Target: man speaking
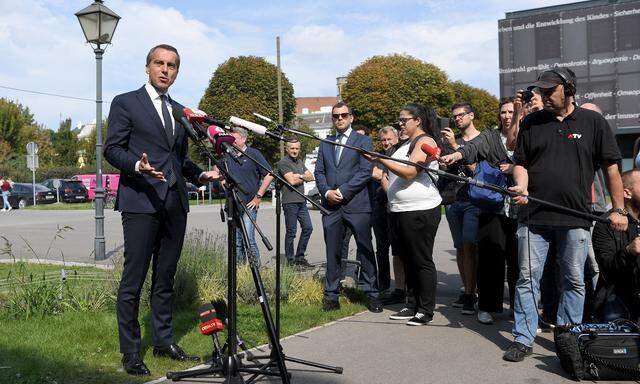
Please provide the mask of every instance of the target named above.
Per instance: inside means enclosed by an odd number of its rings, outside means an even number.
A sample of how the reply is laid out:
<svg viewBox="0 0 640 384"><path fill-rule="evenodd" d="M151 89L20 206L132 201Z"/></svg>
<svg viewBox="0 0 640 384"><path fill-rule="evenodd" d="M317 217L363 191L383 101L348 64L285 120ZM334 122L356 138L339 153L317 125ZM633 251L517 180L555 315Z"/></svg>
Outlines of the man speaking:
<svg viewBox="0 0 640 384"><path fill-rule="evenodd" d="M153 259L151 294L151 325L154 356L165 356L177 360L199 360L198 356L188 356L173 340L172 309L174 277L183 244L187 214L189 208L184 176L194 183L206 182L213 179L211 174L204 172L187 157L188 142L184 128L172 118L173 108L184 108L168 96L168 90L177 77L180 63L180 58L176 48L163 44L150 49L146 59L147 84L137 90L116 96L111 105L104 153L106 160L121 172L115 208L121 212L124 237L124 265L117 297L117 310L120 350L125 371L133 375L150 375L149 371L139 355L141 340L138 318L140 295L150 263Z"/></svg>

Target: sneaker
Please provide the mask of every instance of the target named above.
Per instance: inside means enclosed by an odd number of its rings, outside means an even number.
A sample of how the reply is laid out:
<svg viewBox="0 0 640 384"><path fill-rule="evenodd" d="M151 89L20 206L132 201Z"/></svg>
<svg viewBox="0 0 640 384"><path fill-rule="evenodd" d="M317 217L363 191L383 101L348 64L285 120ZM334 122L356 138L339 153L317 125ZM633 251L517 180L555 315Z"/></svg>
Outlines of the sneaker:
<svg viewBox="0 0 640 384"><path fill-rule="evenodd" d="M513 341L510 345L505 352L503 356L504 360L512 362L519 362L524 360L524 357L528 356L532 354L532 347L527 346L521 343Z"/></svg>
<svg viewBox="0 0 640 384"><path fill-rule="evenodd" d="M412 326L418 326L425 325L431 322L432 321L432 317L426 315L426 314L419 312L417 312L408 322L407 320L407 325Z"/></svg>
<svg viewBox="0 0 640 384"><path fill-rule="evenodd" d="M456 301L452 302L451 305L452 307L457 308L462 308L464 304L464 294L461 294Z"/></svg>
<svg viewBox="0 0 640 384"><path fill-rule="evenodd" d="M10 205L9 208L6 210L9 211L13 209Z"/></svg>
<svg viewBox="0 0 640 384"><path fill-rule="evenodd" d="M471 315L475 313L476 311L475 305L477 300L476 296L472 294L465 294L463 298L463 304L461 313L467 315Z"/></svg>
<svg viewBox="0 0 640 384"><path fill-rule="evenodd" d="M405 303L405 291L401 289L395 289L390 292L386 292L382 293L379 297L380 302L384 305L401 304Z"/></svg>
<svg viewBox="0 0 640 384"><path fill-rule="evenodd" d="M537 333L543 332L548 333L553 332L555 326L556 325L551 322L544 319L544 317L540 317L538 323L538 329L541 331Z"/></svg>
<svg viewBox="0 0 640 384"><path fill-rule="evenodd" d="M394 320L408 320L413 318L415 314L415 311L405 307L406 308L403 308L398 312L389 316L389 319Z"/></svg>
<svg viewBox="0 0 640 384"><path fill-rule="evenodd" d="M477 314L477 319L480 323L488 325L493 324L494 320L493 316L488 312L479 310Z"/></svg>

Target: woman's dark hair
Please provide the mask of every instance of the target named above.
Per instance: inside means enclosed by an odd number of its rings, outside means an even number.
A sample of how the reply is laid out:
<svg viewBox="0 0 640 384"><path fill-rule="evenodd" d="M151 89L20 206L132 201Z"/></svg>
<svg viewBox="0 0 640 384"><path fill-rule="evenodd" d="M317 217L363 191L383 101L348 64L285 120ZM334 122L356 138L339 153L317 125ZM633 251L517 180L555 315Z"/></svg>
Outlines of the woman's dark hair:
<svg viewBox="0 0 640 384"><path fill-rule="evenodd" d="M441 134L438 130L437 118L438 118L437 114L432 107L417 103L408 103L401 109L410 113L412 117L419 118L421 121L421 129L430 137L434 140L439 148L443 149Z"/></svg>
<svg viewBox="0 0 640 384"><path fill-rule="evenodd" d="M505 98L501 98L499 102L498 113L498 128L500 131L503 127L502 126L502 121L500 117L500 115L501 107L506 104L513 103L514 103L515 99L512 97L503 97Z"/></svg>

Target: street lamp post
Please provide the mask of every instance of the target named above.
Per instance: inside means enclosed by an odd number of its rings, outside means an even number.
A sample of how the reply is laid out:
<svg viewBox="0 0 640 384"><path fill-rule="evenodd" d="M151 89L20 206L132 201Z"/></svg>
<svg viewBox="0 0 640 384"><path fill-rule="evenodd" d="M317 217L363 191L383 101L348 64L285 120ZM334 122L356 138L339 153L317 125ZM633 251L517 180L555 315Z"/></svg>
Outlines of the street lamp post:
<svg viewBox="0 0 640 384"><path fill-rule="evenodd" d="M110 44L120 17L104 5L102 0L95 0L93 4L79 11L75 14L79 21L87 42L91 45L94 50L96 62L96 175L95 202L95 229L94 256L96 261L105 259L104 216L104 191L102 183L102 56L104 52L101 45Z"/></svg>

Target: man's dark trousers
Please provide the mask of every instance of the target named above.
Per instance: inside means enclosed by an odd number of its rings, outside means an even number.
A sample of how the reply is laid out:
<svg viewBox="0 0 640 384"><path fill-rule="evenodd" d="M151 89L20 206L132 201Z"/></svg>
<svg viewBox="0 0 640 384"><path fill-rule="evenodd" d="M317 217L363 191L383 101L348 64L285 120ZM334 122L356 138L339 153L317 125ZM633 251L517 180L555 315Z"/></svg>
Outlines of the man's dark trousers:
<svg viewBox="0 0 640 384"><path fill-rule="evenodd" d="M151 293L152 312L151 316L152 342L153 346L167 346L173 342L172 325L173 290L174 278L183 243L187 214L180 201L179 191L174 187L168 190L163 209L156 213L122 213L124 240L124 266L117 299L117 314L121 349L122 353L140 352L140 327L138 321L139 304L141 292L149 264L153 258Z"/></svg>
<svg viewBox="0 0 640 384"><path fill-rule="evenodd" d="M345 228L349 226L353 233L357 244L358 253L357 257L361 264L360 282L362 291L370 297L375 298L378 292L376 278L376 269L374 252L371 240L371 213L345 213L342 207L333 211L328 215L322 217L325 243L327 248L327 259L325 297L329 300L337 300L340 288L342 245Z"/></svg>
<svg viewBox="0 0 640 384"><path fill-rule="evenodd" d="M306 202L301 202L297 203L287 203L282 205L284 213L286 230L285 243L285 252L287 259L290 263L303 259L313 228ZM299 221L301 228L301 233L295 255L294 252L294 242L297 231L297 224Z"/></svg>

